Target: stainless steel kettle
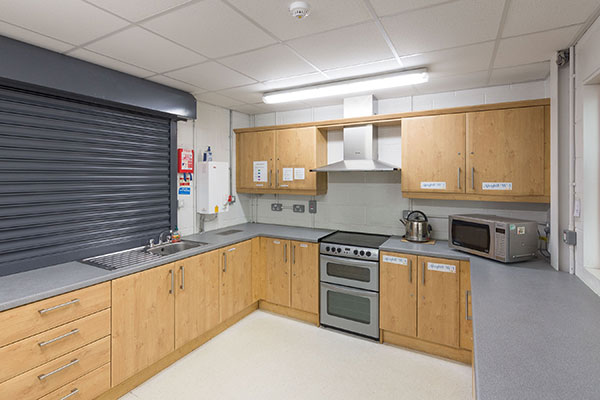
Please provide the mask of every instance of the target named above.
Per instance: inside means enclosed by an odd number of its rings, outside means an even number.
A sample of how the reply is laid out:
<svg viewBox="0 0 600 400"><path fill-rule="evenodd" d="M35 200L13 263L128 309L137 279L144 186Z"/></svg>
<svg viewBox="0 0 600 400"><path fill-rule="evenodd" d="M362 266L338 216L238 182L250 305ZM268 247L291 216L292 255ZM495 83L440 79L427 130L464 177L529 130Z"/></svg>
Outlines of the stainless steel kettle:
<svg viewBox="0 0 600 400"><path fill-rule="evenodd" d="M417 242L428 242L431 238L430 234L432 230L431 226L428 222L427 216L421 211L416 210L411 212L407 215L406 219L399 219L404 224L406 233L405 234L405 238L410 241Z"/></svg>

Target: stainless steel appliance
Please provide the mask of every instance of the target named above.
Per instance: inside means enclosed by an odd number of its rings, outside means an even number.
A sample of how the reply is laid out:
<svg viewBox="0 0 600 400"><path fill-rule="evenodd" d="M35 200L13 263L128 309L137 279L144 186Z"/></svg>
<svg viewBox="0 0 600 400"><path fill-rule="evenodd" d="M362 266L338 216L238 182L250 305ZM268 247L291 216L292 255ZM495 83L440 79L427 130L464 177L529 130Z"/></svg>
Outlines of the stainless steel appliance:
<svg viewBox="0 0 600 400"><path fill-rule="evenodd" d="M473 214L449 216L449 247L507 263L522 261L535 257L538 247L538 231L536 222L490 215Z"/></svg>
<svg viewBox="0 0 600 400"><path fill-rule="evenodd" d="M379 338L379 248L390 236L345 232L337 232L322 239L320 246L320 325L331 327L377 339Z"/></svg>
<svg viewBox="0 0 600 400"><path fill-rule="evenodd" d="M408 241L417 242L428 242L431 238L431 231L432 229L427 217L422 211L415 210L411 212L407 215L406 219L399 219L404 224L405 228L405 237Z"/></svg>

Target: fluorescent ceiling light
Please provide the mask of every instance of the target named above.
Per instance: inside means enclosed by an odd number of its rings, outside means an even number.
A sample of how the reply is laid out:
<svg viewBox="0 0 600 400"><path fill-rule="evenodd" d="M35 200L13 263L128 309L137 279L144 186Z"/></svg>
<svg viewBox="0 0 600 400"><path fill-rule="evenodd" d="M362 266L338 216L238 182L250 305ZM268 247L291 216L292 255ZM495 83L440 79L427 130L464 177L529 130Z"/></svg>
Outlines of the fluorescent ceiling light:
<svg viewBox="0 0 600 400"><path fill-rule="evenodd" d="M424 83L428 81L428 74L425 68L417 69L360 78L340 81L324 84L264 93L262 98L264 103L271 104L288 102L327 97L364 92L416 84Z"/></svg>

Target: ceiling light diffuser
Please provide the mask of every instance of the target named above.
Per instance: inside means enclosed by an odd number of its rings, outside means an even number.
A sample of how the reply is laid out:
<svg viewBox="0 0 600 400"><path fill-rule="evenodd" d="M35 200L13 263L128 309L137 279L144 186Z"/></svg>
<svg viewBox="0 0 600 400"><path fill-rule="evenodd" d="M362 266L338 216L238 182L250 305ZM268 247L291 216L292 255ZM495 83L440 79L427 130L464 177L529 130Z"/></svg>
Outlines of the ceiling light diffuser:
<svg viewBox="0 0 600 400"><path fill-rule="evenodd" d="M424 83L428 81L428 75L426 67L418 69L408 70L398 72L340 81L330 83L264 93L262 98L264 103L268 104L272 104L289 102L328 97L341 95L358 93Z"/></svg>

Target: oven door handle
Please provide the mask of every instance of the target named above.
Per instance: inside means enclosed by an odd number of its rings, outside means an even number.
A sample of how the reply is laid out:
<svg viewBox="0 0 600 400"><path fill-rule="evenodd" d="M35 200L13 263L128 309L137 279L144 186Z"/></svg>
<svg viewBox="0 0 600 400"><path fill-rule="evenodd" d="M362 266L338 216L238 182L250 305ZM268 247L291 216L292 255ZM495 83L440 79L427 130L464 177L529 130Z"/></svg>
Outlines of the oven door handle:
<svg viewBox="0 0 600 400"><path fill-rule="evenodd" d="M378 299L379 293L363 290L357 289L353 289L346 287L336 285L328 284L330 283L321 282L321 287L330 290L337 292L342 293L363 297L367 297L373 299Z"/></svg>
<svg viewBox="0 0 600 400"><path fill-rule="evenodd" d="M334 262L340 264L346 264L344 265L372 268L377 266L379 262L375 261L357 260L355 259L342 257L338 257L326 255L320 255L322 261L329 261Z"/></svg>

